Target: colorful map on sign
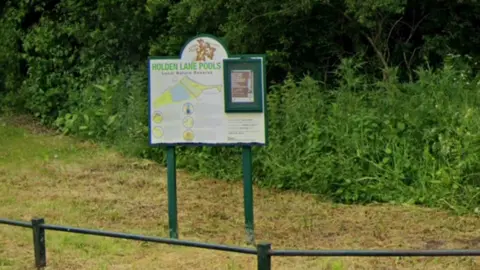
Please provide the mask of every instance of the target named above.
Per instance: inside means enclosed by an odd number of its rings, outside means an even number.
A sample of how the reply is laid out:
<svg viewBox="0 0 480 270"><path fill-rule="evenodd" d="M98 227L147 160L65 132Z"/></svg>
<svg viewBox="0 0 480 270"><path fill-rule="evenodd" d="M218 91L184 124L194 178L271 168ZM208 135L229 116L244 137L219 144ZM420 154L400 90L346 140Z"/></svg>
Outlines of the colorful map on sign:
<svg viewBox="0 0 480 270"><path fill-rule="evenodd" d="M194 81L188 77L183 77L179 82L170 87L159 97L153 102L154 108L158 108L170 104L182 102L192 99L198 98L205 90L215 89L220 92L223 86L221 85L205 85L198 83Z"/></svg>

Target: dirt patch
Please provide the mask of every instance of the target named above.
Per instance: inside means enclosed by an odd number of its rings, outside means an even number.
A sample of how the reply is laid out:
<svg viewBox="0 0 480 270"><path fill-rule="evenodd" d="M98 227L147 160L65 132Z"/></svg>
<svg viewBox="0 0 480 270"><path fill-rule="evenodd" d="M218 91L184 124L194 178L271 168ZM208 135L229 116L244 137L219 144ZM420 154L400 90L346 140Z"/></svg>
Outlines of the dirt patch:
<svg viewBox="0 0 480 270"><path fill-rule="evenodd" d="M3 120L7 124L14 127L22 128L33 134L46 135L50 135L59 134L59 132L51 128L48 128L38 122L38 120L32 116L28 115L14 115L8 114L10 115L4 115L0 116L0 120Z"/></svg>

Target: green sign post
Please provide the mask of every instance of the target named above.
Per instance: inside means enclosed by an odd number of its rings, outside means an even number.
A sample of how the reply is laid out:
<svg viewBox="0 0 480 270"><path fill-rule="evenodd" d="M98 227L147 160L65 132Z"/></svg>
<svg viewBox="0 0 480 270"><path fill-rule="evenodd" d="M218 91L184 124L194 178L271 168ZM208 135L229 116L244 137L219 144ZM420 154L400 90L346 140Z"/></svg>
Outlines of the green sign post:
<svg viewBox="0 0 480 270"><path fill-rule="evenodd" d="M244 199L244 206L245 226L247 242L253 244L255 243L254 230L254 221L253 198L253 194L252 161L252 155L251 146L243 146L242 153L242 161L243 177Z"/></svg>
<svg viewBox="0 0 480 270"><path fill-rule="evenodd" d="M177 209L177 204L176 171L176 155L174 146L167 146L167 190L168 202L169 224L169 234L171 238L178 239L178 232Z"/></svg>
<svg viewBox="0 0 480 270"><path fill-rule="evenodd" d="M242 146L245 225L248 243L255 243L254 230L252 167L252 145L266 145L267 141L265 78L265 57L261 55L249 55L229 56L227 49L218 39L209 35L201 35L193 38L187 42L182 50L179 58L163 57L150 57L148 66L149 70L149 116L150 146L167 146L167 178L169 229L171 238L178 238L176 182L176 167L175 146L183 145L192 146Z"/></svg>

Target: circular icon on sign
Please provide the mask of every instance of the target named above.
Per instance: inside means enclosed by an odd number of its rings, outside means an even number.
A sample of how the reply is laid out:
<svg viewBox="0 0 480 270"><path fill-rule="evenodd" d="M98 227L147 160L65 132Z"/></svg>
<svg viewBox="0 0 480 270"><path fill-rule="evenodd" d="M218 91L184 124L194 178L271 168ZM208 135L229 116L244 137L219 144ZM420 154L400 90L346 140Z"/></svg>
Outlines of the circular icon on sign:
<svg viewBox="0 0 480 270"><path fill-rule="evenodd" d="M194 133L190 130L188 130L184 132L183 136L186 141L192 141L194 138Z"/></svg>
<svg viewBox="0 0 480 270"><path fill-rule="evenodd" d="M183 106L182 111L183 109L184 114L189 115L193 114L193 105L190 103L185 103Z"/></svg>
<svg viewBox="0 0 480 270"><path fill-rule="evenodd" d="M163 117L161 113L160 112L156 112L153 117L153 121L158 124L159 124L163 121Z"/></svg>
<svg viewBox="0 0 480 270"><path fill-rule="evenodd" d="M194 121L192 117L188 116L184 118L183 121L184 127L189 128L193 127L194 123Z"/></svg>
<svg viewBox="0 0 480 270"><path fill-rule="evenodd" d="M164 133L162 128L158 127L154 127L153 130L153 136L157 138L159 138L163 137L163 135Z"/></svg>

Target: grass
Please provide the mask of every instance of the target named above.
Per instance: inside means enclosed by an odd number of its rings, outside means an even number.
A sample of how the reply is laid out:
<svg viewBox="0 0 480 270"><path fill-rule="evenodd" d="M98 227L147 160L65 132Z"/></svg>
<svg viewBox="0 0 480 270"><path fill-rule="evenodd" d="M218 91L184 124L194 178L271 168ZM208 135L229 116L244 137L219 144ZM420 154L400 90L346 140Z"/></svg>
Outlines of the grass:
<svg viewBox="0 0 480 270"><path fill-rule="evenodd" d="M12 117L2 116L0 122L0 217L29 221L33 217L44 217L48 223L167 237L168 233L165 169L150 161L125 157L110 149L56 134L38 125L27 117ZM367 206L346 206L317 201L312 195L255 188L256 239L272 241L273 248L304 249L367 249L480 248L480 218L476 216L458 216L442 211L411 206L371 205ZM256 258L251 256L115 239L47 231L47 269L256 269ZM194 180L180 170L178 174L179 223L181 239L185 239L244 246L242 183L228 183L211 179ZM273 258L273 269L480 269L480 258L278 258ZM33 250L30 230L0 225L0 269L33 269Z"/></svg>

